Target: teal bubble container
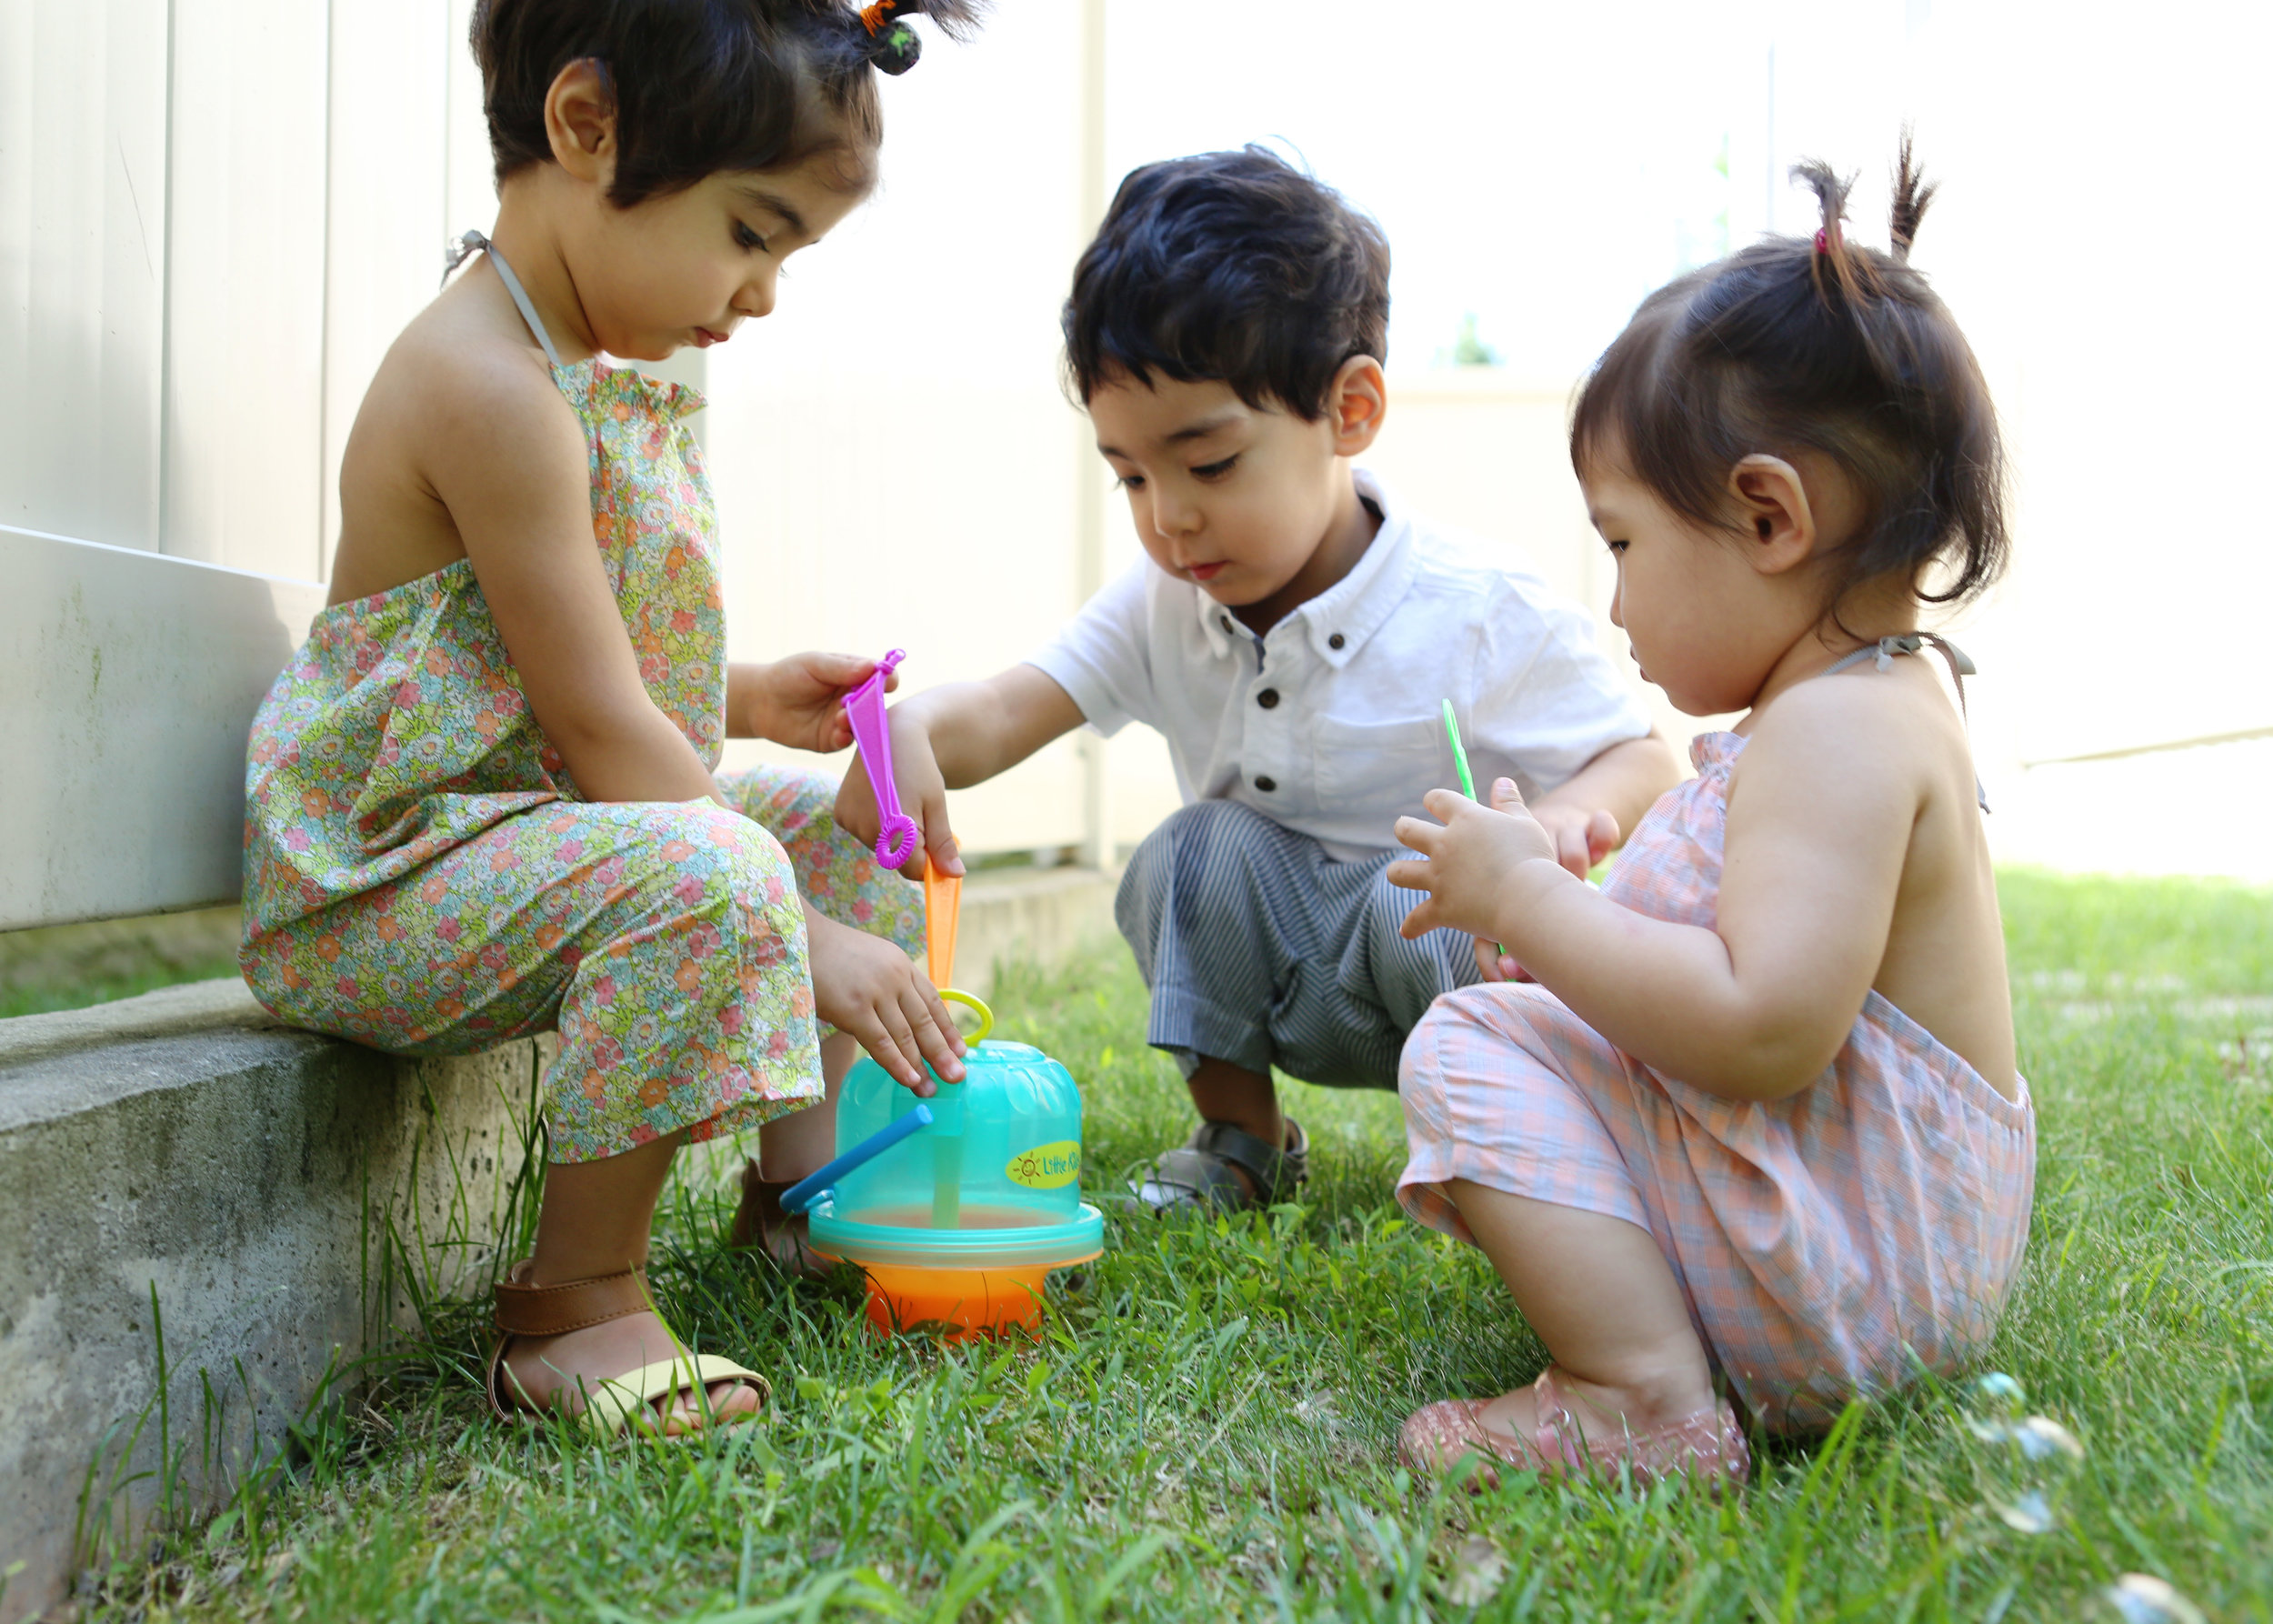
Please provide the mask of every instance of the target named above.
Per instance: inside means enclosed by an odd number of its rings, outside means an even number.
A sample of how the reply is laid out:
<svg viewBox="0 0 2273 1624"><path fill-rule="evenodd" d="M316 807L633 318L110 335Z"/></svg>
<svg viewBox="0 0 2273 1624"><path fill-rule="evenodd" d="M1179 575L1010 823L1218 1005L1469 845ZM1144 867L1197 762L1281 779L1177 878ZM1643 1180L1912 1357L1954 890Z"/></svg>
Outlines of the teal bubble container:
<svg viewBox="0 0 2273 1624"><path fill-rule="evenodd" d="M1050 1270L1097 1257L1102 1249L1103 1216L1080 1199L1082 1099L1067 1068L1027 1044L990 1039L969 1048L963 1083L940 1083L930 1101L935 1122L843 1178L810 1215L810 1242L818 1253L856 1263L869 1278L869 1321L884 1331L932 1328L956 1339L1031 1325L1037 1317ZM846 1077L837 1107L836 1144L840 1155L882 1129L908 1108L913 1099L879 1065L864 1058Z"/></svg>

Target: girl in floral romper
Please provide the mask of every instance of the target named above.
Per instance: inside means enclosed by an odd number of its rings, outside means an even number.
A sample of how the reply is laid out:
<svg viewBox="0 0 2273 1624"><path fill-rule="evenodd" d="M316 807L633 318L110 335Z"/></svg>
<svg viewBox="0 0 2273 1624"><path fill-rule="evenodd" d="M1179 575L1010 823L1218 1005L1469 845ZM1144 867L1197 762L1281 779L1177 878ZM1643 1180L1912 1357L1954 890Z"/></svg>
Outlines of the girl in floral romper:
<svg viewBox="0 0 2273 1624"><path fill-rule="evenodd" d="M1961 333L1907 257L1928 196L1903 149L1887 254L1846 239L1843 184L1821 165L1802 166L1824 206L1814 238L1767 239L1647 299L1587 380L1573 420L1573 461L1619 576L1612 610L1646 676L1689 715L1748 712L1734 729L1696 740L1697 776L1649 812L1597 893L1567 873L1506 779L1487 808L1439 791L1398 837L1427 858L1391 868L1396 882L1427 892L1407 933L1451 925L1477 934L1490 982L1440 998L1407 1044L1402 1086L1411 1150L1399 1197L1416 1218L1482 1247L1553 1359L1533 1386L1485 1401L1449 1399L1411 1416L1399 1443L1409 1464L1447 1469L1469 1457L1554 1473L1616 1470L1741 1480L1750 1459L1737 1406L1770 1433L1820 1430L1847 1401L1958 1366L1989 1337L2023 1251L2034 1177L2033 1113L2015 1058L1997 897L1961 717L1918 652L1937 647L1958 676L1964 659L1917 627L1925 607L1966 600L1993 581L2006 556L1998 436L1984 382Z"/></svg>
<svg viewBox="0 0 2273 1624"><path fill-rule="evenodd" d="M879 869L832 821L833 782L774 767L715 780L723 738L752 736L823 752L850 742L840 696L873 669L854 657L805 654L764 666L727 665L711 496L686 417L700 399L604 360L716 344L774 307L778 264L844 217L871 188L881 127L874 70L905 71L920 46L903 13L961 24L965 0L898 0L858 11L813 0L483 0L473 18L501 201L485 256L407 327L374 376L345 450L332 598L259 710L249 744L244 972L260 999L283 1018L400 1054L462 1054L556 1026L561 1048L546 1080L550 1158L534 1255L498 1287L497 1402L679 1432L757 1410L765 1380L723 1358L689 1357L653 1312L643 1273L653 1208L677 1145L756 1127L773 1184L809 1170L831 1137L819 1105L862 1045L911 1089L960 1077L961 1039L906 950L921 935L919 889Z"/></svg>

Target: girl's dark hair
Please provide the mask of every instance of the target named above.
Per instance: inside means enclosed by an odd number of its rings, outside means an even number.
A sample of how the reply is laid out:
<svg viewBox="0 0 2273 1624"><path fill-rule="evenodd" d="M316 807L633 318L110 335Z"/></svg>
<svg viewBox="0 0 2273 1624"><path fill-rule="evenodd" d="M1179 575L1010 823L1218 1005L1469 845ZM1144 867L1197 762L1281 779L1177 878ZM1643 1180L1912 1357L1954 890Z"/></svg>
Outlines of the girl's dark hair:
<svg viewBox="0 0 2273 1624"><path fill-rule="evenodd" d="M1581 386L1570 432L1575 466L1611 458L1683 516L1707 526L1730 525L1729 473L1746 455L1814 451L1831 459L1850 483L1862 510L1857 532L1827 557L1831 612L1859 585L1898 572L1926 603L1958 603L1978 596L1999 576L2008 558L2003 456L1996 415L1978 362L1951 315L1908 260L1918 224L1936 191L1916 168L1906 133L1894 174L1889 253L1848 243L1842 226L1851 184L1817 161L1792 171L1817 194L1823 226L1814 238L1771 237L1673 282L1647 298Z"/></svg>
<svg viewBox="0 0 2273 1624"><path fill-rule="evenodd" d="M1081 256L1062 316L1068 384L1085 405L1100 385L1123 377L1147 385L1156 371L1179 381L1223 381L1253 408L1275 404L1309 421L1321 416L1335 374L1352 356L1387 357L1390 250L1379 227L1332 189L1262 146L1147 164L1125 177L1096 236Z"/></svg>
<svg viewBox="0 0 2273 1624"><path fill-rule="evenodd" d="M897 74L914 63L920 44L902 18L921 11L954 37L965 35L985 8L985 0L888 0L862 8L838 0L477 0L469 37L484 77L486 111L498 181L552 157L543 108L552 83L567 65L586 59L597 63L616 104L618 158L608 200L620 208L686 188L717 172L786 169L831 148L860 153L880 142L883 121L872 68ZM865 183L866 165L852 166Z"/></svg>

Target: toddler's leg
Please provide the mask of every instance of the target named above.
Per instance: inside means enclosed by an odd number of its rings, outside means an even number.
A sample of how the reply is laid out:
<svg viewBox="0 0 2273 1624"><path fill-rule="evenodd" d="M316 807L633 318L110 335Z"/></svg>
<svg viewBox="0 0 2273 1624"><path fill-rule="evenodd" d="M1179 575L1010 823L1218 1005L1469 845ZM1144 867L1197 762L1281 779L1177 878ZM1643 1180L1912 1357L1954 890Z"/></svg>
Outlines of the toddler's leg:
<svg viewBox="0 0 2273 1624"><path fill-rule="evenodd" d="M296 1018L400 1053L463 1053L558 1024L562 1047L544 1085L551 1155L535 1255L514 1284L543 1288L616 1276L644 1259L652 1209L677 1144L773 1118L820 1091L803 917L781 847L749 822L707 804L564 804L543 807L496 825L395 884L275 933L257 945L262 996ZM537 1402L671 1356L668 1332L650 1311L548 1338L515 1337L506 1362L526 1397ZM720 1387L711 1400L730 1414L756 1407L755 1390ZM685 1423L695 1401L686 1396L662 1404L667 1427Z"/></svg>
<svg viewBox="0 0 2273 1624"><path fill-rule="evenodd" d="M1621 1218L1521 1197L1457 1178L1447 1191L1478 1245L1509 1288L1523 1317L1545 1343L1571 1391L1601 1418L1618 1418L1634 1431L1654 1429L1712 1408L1715 1398L1707 1359L1690 1321L1682 1290L1651 1234ZM1526 1388L1490 1401L1481 1412L1487 1424L1519 1438L1531 1438L1537 1421L1532 1389Z"/></svg>
<svg viewBox="0 0 2273 1624"><path fill-rule="evenodd" d="M683 1131L605 1159L556 1165L547 1169L533 1258L526 1282L541 1286L597 1279L646 1265L653 1211ZM641 1312L555 1336L516 1336L507 1352L506 1365L522 1392L539 1408L549 1407L564 1388L574 1391L616 1373L681 1357L684 1351L657 1315ZM712 1384L702 1403L686 1390L657 1405L666 1435L701 1429L705 1406L718 1422L757 1411L762 1402L756 1390L736 1381Z"/></svg>
<svg viewBox="0 0 2273 1624"><path fill-rule="evenodd" d="M1687 1292L1650 1228L1639 1178L1597 1110L1619 1098L1627 1059L1541 988L1475 987L1442 999L1417 1026L1407 1048L1402 1093L1412 1154L1398 1193L1416 1218L1475 1241L1489 1258L1554 1361L1537 1385L1479 1403L1457 1399L1429 1406L1407 1419L1399 1449L1417 1464L1448 1467L1468 1453L1551 1471L1627 1464L1641 1477L1677 1471L1742 1477L1749 1457L1728 1407L1714 1396L1711 1363L1690 1312Z"/></svg>
<svg viewBox="0 0 2273 1624"><path fill-rule="evenodd" d="M818 911L840 923L888 937L913 955L922 950L925 929L923 887L877 865L870 849L836 827L833 814L836 783L824 775L794 767L766 765L717 780L728 801L775 836L790 859L801 894ZM782 1213L779 1199L792 1185L816 1170L835 1155L836 1103L844 1079L860 1055L851 1037L824 1027L820 1048L826 1093L813 1107L767 1122L759 1129L759 1156L744 1168L742 1198L728 1238L733 1246L760 1246L781 1266L806 1273L824 1272L824 1267L806 1249L806 1222Z"/></svg>

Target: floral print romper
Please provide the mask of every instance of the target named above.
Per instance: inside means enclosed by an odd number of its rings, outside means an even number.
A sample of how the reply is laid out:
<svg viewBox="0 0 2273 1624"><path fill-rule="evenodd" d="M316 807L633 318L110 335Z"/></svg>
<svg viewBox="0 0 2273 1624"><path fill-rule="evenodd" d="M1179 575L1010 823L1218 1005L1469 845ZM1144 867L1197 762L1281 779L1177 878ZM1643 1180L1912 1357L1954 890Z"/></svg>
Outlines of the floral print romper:
<svg viewBox="0 0 2273 1624"><path fill-rule="evenodd" d="M529 708L469 562L462 558L423 578L323 611L260 707L249 737L242 971L261 1003L285 1020L401 1055L463 1054L557 1027L562 1043L546 1082L551 1160L574 1163L614 1156L684 1128L697 1140L754 1126L818 1100L824 1094L800 892L826 915L914 947L922 940L921 887L883 869L832 821L833 780L771 766L718 779L732 811L715 803L595 803L584 799ZM509 271L506 276L588 439L593 526L649 695L715 770L724 735L726 648L712 496L686 416L704 404L694 392L593 359L563 367Z"/></svg>

